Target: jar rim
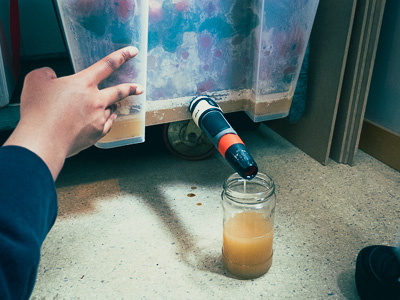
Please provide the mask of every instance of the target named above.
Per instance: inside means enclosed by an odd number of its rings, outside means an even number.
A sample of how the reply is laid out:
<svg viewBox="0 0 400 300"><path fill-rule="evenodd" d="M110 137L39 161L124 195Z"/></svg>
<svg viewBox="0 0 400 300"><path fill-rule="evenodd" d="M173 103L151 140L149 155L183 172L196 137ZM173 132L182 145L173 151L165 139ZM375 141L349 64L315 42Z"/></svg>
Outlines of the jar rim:
<svg viewBox="0 0 400 300"><path fill-rule="evenodd" d="M275 191L275 185L273 180L267 175L259 172L254 178L250 180L246 180L236 173L233 174L226 179L223 185L223 194L230 200L238 203L245 204L257 204L265 202L269 200L271 195L273 195ZM239 185L244 186L245 182L250 186L257 186L261 187L260 191L252 192L239 191L239 189L233 189Z"/></svg>

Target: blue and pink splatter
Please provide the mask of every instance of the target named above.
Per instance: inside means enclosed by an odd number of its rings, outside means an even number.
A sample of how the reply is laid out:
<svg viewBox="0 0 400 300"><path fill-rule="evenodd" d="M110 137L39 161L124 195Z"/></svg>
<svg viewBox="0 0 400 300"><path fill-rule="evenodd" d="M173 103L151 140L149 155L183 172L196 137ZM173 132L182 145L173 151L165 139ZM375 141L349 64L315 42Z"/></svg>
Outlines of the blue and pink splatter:
<svg viewBox="0 0 400 300"><path fill-rule="evenodd" d="M127 71L115 75L114 81L137 81L141 78L146 78L147 101L164 100L193 96L203 93L231 90L251 90L256 100L275 94L283 94L288 98L292 97L319 0L210 0L206 1L184 0L58 0L64 16L64 27L71 56L76 69L84 68L111 51L126 45L135 45L141 50L145 49L147 57L139 56L134 65ZM142 44L147 36L147 48Z"/></svg>

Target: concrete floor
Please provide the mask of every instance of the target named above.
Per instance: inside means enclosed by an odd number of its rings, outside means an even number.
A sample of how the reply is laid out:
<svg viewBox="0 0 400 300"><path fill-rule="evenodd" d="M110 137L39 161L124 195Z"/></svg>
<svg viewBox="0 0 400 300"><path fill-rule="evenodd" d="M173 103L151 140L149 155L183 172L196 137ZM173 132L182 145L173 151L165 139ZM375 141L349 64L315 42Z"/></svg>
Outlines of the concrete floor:
<svg viewBox="0 0 400 300"><path fill-rule="evenodd" d="M354 281L355 258L359 250L368 245L377 244L396 245L400 234L400 174L359 150L354 167L335 163L332 159L326 167L321 165L263 125L256 130L238 131L241 137L258 163L260 171L271 176L275 182L278 199L274 243L274 260L269 273L255 280L236 280L226 274L221 263L222 229L222 210L220 196L224 179L232 173L232 169L219 154L202 161L185 161L171 155L163 146L161 134L151 128L146 136L147 143L109 150L92 148L68 160L57 182L59 199L59 217L42 247L42 258L32 299L358 299Z"/></svg>

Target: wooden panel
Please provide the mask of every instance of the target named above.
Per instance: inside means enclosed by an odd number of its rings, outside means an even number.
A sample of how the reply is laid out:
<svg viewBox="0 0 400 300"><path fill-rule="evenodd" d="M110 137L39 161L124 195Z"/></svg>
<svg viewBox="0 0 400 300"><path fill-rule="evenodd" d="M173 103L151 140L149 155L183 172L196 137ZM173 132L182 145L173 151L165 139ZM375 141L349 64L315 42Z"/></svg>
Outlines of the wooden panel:
<svg viewBox="0 0 400 300"><path fill-rule="evenodd" d="M338 110L337 119L335 126L330 155L332 158L338 162L344 162L346 154L347 143L346 142L353 120L351 118L351 111L354 107L354 103L358 97L359 92L358 88L357 79L363 71L363 59L365 39L367 39L367 25L369 18L370 11L373 10L374 5L373 0L358 0L356 8L356 13L354 21L347 63Z"/></svg>
<svg viewBox="0 0 400 300"><path fill-rule="evenodd" d="M386 0L377 0L375 10L373 15L371 18L371 31L369 40L365 47L366 51L367 51L365 63L365 71L363 75L360 79L361 91L357 109L353 110L354 114L354 123L350 138L349 137L347 163L353 166L354 162L354 158L358 149L361 132L363 124L366 107L375 61L383 17Z"/></svg>
<svg viewBox="0 0 400 300"><path fill-rule="evenodd" d="M359 0L357 6L350 47L349 54L339 106L335 129L332 142L331 157L338 162L350 164L353 164L355 153L357 151L362 125L373 69L380 32L385 4L385 1L371 0Z"/></svg>
<svg viewBox="0 0 400 300"><path fill-rule="evenodd" d="M290 124L288 118L266 122L267 125L322 164L328 164L329 154L343 79L357 1L341 0L321 0L318 9L310 40L309 79L305 113L298 123Z"/></svg>
<svg viewBox="0 0 400 300"><path fill-rule="evenodd" d="M359 148L363 151L367 153L400 172L400 135L387 129L386 129L379 125L365 119L363 125L359 144Z"/></svg>

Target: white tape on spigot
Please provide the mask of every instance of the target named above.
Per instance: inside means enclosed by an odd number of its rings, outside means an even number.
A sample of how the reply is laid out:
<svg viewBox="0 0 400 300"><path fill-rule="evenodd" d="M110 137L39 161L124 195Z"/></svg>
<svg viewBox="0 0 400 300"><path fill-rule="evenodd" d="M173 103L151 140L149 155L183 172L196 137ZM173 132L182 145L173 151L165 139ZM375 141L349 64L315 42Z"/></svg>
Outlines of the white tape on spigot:
<svg viewBox="0 0 400 300"><path fill-rule="evenodd" d="M200 127L199 122L200 119L203 114L207 111L211 109L216 110L220 110L222 113L222 111L216 102L212 102L216 104L214 105L210 104L207 100L207 98L201 98L197 101L197 105L196 103L194 103L196 100L197 99L193 100L192 105L195 105L195 107L192 113L192 117L197 126Z"/></svg>

